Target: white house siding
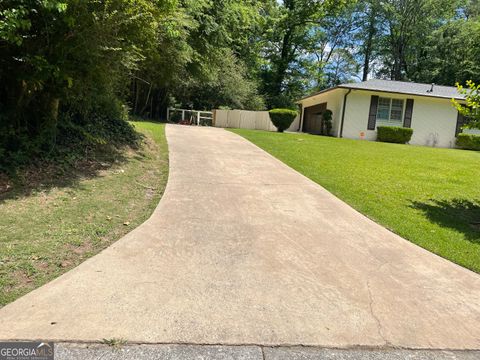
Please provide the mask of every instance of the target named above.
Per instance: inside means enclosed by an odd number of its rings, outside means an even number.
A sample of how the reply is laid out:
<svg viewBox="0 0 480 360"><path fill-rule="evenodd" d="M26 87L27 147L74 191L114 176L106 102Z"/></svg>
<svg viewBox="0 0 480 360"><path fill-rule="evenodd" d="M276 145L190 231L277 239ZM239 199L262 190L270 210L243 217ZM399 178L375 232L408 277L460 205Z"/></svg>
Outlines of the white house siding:
<svg viewBox="0 0 480 360"><path fill-rule="evenodd" d="M287 130L288 131L293 132L297 132L299 128L300 122L300 113L294 120L290 126Z"/></svg>
<svg viewBox="0 0 480 360"><path fill-rule="evenodd" d="M333 125L332 130L333 136L339 136L341 114L344 94L348 91L344 89L335 89L325 93L319 94L301 101L302 107L303 112L307 107L323 103L327 103L327 109L332 110L332 121Z"/></svg>
<svg viewBox="0 0 480 360"><path fill-rule="evenodd" d="M410 144L444 147L454 147L455 143L455 134L458 112L451 104L450 100L446 99L430 98L415 98L413 110L412 123L412 128L414 131Z"/></svg>
<svg viewBox="0 0 480 360"><path fill-rule="evenodd" d="M343 132L343 137L355 139L360 139L362 132L366 140L376 140L376 131L372 130L367 130L367 125L371 99L371 95L377 95L381 97L385 97L403 99L414 99L414 102L411 127L414 131L410 144L443 147L453 147L455 143L455 132L457 117L457 112L452 106L449 99L443 99L427 97L403 95L399 94L354 90L348 95ZM377 121L377 126L381 124Z"/></svg>
<svg viewBox="0 0 480 360"><path fill-rule="evenodd" d="M370 106L371 99L371 95L376 95L376 94L364 91L357 91L353 90L349 95L348 94L343 127L343 137L354 139L362 139L361 135L363 132L365 140L376 140L376 131L371 131L367 130L367 126Z"/></svg>

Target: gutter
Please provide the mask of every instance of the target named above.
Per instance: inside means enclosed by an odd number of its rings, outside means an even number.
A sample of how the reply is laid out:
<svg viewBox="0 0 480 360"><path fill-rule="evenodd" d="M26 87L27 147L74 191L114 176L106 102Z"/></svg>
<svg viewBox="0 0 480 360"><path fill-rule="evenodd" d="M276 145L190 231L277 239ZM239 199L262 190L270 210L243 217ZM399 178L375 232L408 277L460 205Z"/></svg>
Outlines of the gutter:
<svg viewBox="0 0 480 360"><path fill-rule="evenodd" d="M343 106L341 123L340 127L340 131L339 136L341 139L343 136L343 131L345 114L347 98L348 96L352 91L351 87L346 94L344 96Z"/></svg>
<svg viewBox="0 0 480 360"><path fill-rule="evenodd" d="M303 120L304 114L304 108L302 103L298 104L300 105L300 117L299 126L297 130L297 132L301 132L301 131L303 127L303 123L304 119Z"/></svg>
<svg viewBox="0 0 480 360"><path fill-rule="evenodd" d="M450 100L453 98L449 96L444 96L434 95L430 93L426 93L424 94L420 93L402 92L398 91L381 89L369 88L364 88L348 86L348 84L343 84L345 85L340 85L327 89L321 91L304 97L297 101L297 103L310 98L338 89L347 89L363 91L376 92L409 96L428 97L428 98L445 99ZM466 99L462 97L452 97L456 100L461 101L465 101Z"/></svg>

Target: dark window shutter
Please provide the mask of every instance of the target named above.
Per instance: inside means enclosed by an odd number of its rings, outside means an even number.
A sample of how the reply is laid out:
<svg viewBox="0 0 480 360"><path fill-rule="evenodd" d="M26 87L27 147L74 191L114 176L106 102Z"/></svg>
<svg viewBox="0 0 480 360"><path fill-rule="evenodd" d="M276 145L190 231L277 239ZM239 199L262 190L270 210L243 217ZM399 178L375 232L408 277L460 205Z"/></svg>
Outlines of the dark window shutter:
<svg viewBox="0 0 480 360"><path fill-rule="evenodd" d="M465 124L466 123L465 118L460 112L458 112L457 119L455 135L456 136L460 133L462 132L462 128Z"/></svg>
<svg viewBox="0 0 480 360"><path fill-rule="evenodd" d="M404 118L404 122L403 126L406 128L411 128L412 117L413 111L414 100L412 99L407 99L406 104L406 106Z"/></svg>
<svg viewBox="0 0 480 360"><path fill-rule="evenodd" d="M368 124L367 129L370 130L375 130L376 126L377 109L378 107L379 96L372 95L371 97L370 112L369 110Z"/></svg>

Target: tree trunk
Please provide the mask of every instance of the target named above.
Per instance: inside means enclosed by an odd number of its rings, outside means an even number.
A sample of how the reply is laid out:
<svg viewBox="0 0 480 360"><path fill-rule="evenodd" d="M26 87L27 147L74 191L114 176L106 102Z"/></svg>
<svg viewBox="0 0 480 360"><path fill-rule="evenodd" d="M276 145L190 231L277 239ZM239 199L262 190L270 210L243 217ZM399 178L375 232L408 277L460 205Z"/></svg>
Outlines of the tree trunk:
<svg viewBox="0 0 480 360"><path fill-rule="evenodd" d="M275 75L273 87L274 95L279 95L282 91L282 85L284 81L286 72L288 68L290 61L291 43L292 29L288 29L284 35L282 43L282 48L279 62L278 63Z"/></svg>
<svg viewBox="0 0 480 360"><path fill-rule="evenodd" d="M133 110L134 114L137 114L138 109L139 95L140 95L139 93L140 89L139 88L137 79L134 80L135 86L135 93L134 108Z"/></svg>
<svg viewBox="0 0 480 360"><path fill-rule="evenodd" d="M369 20L367 38L364 47L364 63L363 70L362 81L368 81L368 76L370 72L370 63L372 51L373 43L373 39L375 35L376 31L376 19L377 13L375 8L373 4L370 5Z"/></svg>

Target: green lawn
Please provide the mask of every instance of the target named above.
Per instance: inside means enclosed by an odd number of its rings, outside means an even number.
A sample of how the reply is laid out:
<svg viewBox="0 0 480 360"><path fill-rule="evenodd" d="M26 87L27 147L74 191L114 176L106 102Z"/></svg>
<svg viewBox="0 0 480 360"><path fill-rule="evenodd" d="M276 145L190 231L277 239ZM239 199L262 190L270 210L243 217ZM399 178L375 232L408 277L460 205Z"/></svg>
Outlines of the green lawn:
<svg viewBox="0 0 480 360"><path fill-rule="evenodd" d="M439 255L474 271L480 272L480 152L449 149L442 149L383 143L332 138L303 134L275 133L251 130L231 130L244 137L273 155L285 163L321 185L359 211L405 238Z"/></svg>
<svg viewBox="0 0 480 360"><path fill-rule="evenodd" d="M157 204L165 188L168 174L168 153L163 124L144 122L133 122L134 126L146 136L139 150L124 149L113 159L101 161L102 168L85 176L80 175L74 180L54 179L50 182L39 185L32 189L17 188L0 196L0 307L65 272L102 250L147 219Z"/></svg>

